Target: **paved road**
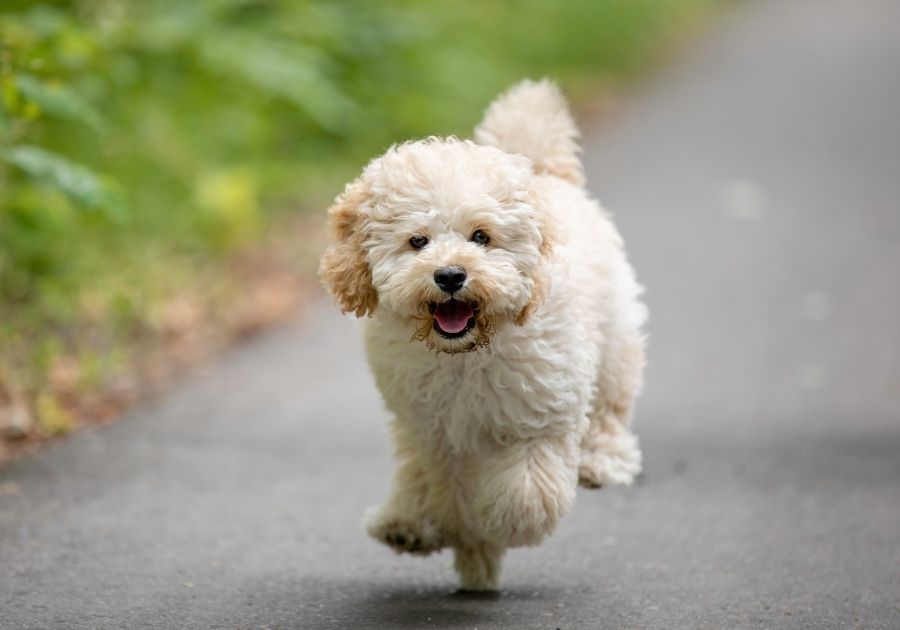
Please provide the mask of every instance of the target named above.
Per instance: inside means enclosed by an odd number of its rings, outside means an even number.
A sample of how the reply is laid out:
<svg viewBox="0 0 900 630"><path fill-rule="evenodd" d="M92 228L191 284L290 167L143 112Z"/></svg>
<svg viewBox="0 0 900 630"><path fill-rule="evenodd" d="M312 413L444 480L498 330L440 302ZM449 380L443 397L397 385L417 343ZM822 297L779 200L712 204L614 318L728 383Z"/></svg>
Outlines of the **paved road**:
<svg viewBox="0 0 900 630"><path fill-rule="evenodd" d="M165 399L108 428L78 435L0 473L0 628L234 627L297 628L900 628L900 58L900 3L856 0L770 0L741 6L667 75L643 89L620 117L590 134L588 156L591 185L617 213L653 310L648 386L637 413L648 472L638 487L585 491L553 540L538 549L511 552L499 597L457 596L449 554L422 560L396 556L363 536L359 523L363 509L384 494L390 470L383 411L364 364L352 322L314 305L306 322L247 345L184 384Z"/></svg>

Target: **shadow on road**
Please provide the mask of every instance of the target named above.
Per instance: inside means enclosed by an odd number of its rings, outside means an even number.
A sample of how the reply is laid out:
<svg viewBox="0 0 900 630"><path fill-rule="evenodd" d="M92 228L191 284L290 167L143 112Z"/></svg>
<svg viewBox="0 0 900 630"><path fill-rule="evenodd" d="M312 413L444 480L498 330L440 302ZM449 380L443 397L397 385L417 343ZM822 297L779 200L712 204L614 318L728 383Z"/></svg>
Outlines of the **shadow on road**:
<svg viewBox="0 0 900 630"><path fill-rule="evenodd" d="M264 579L254 590L257 596L233 604L242 607L250 605L264 613L269 624L273 621L273 611L279 611L273 627L286 628L434 628L500 626L519 627L522 622L522 606L546 610L539 616L542 627L555 628L552 612L563 593L558 589L505 589L499 592L483 593L454 590L430 586L415 587L404 584L376 582L362 577L321 580L305 579L296 584L274 584ZM219 623L211 623L210 628L231 627L232 619L247 617L246 610L237 611L225 610ZM243 592L251 593L249 584Z"/></svg>

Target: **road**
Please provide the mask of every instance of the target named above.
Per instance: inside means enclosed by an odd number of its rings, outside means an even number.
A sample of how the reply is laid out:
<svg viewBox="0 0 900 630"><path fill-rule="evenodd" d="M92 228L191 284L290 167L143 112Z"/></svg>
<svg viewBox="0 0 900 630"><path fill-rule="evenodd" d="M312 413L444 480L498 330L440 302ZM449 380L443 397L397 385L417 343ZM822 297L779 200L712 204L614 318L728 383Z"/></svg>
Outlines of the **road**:
<svg viewBox="0 0 900 630"><path fill-rule="evenodd" d="M900 4L886 0L770 0L739 5L660 77L639 88L621 112L587 133L586 156L591 187L616 214L651 305L650 364L636 422L644 447L646 474L637 486L580 492L577 507L541 548L511 551L506 561L502 592L489 598L456 594L449 553L422 559L396 556L362 534L362 511L385 494L391 469L384 412L362 357L354 324L324 302L312 305L304 321L237 349L184 382L166 397L107 428L80 433L0 472L0 628L716 628L900 628L900 70Z"/></svg>

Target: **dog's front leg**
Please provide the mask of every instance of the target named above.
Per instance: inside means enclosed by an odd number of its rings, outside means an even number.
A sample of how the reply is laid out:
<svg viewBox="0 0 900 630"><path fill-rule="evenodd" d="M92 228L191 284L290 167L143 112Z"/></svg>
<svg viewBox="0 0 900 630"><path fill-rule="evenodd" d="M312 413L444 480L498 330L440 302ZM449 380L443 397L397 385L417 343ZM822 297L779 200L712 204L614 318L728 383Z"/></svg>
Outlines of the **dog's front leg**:
<svg viewBox="0 0 900 630"><path fill-rule="evenodd" d="M504 547L486 543L477 543L464 546L460 546L455 549L455 557L454 566L460 578L460 588L469 591L488 591L497 589L499 580L502 558L505 551Z"/></svg>
<svg viewBox="0 0 900 630"><path fill-rule="evenodd" d="M553 530L559 518L568 512L574 504L578 475L579 450L577 438L573 434L532 439L503 447L493 454L480 475L473 505L476 520L484 538L492 543L508 547L537 544Z"/></svg>
<svg viewBox="0 0 900 630"><path fill-rule="evenodd" d="M428 508L428 480L420 463L418 453L400 424L395 422L393 429L397 450L398 467L395 474L390 495L387 501L368 510L364 519L365 528L372 537L400 552L406 552L426 555L446 546L438 526L431 517Z"/></svg>

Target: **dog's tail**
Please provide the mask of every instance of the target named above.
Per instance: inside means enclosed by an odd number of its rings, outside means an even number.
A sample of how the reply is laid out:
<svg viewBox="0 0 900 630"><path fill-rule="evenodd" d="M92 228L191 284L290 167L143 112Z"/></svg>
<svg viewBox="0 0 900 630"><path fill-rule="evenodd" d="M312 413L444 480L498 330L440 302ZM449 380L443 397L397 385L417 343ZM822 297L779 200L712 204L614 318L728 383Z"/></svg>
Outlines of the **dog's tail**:
<svg viewBox="0 0 900 630"><path fill-rule="evenodd" d="M531 159L536 172L551 174L579 185L585 183L583 168L578 156L580 149L577 141L580 135L575 125L565 100L557 86L547 79L537 81L525 80L517 84L496 99L488 108L482 121L475 129L474 139L479 144L495 146L509 153L521 154Z"/></svg>

